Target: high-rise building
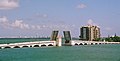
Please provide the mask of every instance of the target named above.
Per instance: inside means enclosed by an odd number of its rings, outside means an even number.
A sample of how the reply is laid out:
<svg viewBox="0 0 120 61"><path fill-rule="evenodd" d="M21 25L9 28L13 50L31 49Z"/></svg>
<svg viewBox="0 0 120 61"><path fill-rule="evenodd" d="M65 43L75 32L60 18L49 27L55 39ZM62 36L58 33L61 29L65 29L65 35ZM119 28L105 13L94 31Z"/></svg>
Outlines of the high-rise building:
<svg viewBox="0 0 120 61"><path fill-rule="evenodd" d="M81 33L80 38L81 40L92 41L97 39L100 38L100 28L97 26L87 25L89 26L84 26L80 28L80 35Z"/></svg>

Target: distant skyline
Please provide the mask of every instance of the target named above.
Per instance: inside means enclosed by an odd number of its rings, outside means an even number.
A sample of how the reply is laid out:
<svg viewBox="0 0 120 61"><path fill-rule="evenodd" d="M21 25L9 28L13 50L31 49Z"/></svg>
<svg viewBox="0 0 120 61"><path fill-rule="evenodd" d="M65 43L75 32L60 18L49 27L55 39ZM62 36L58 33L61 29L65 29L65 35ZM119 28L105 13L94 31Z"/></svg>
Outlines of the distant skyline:
<svg viewBox="0 0 120 61"><path fill-rule="evenodd" d="M120 35L120 25L119 27L120 19L120 0L0 0L0 37L20 36L37 36L35 35L42 36L51 36L52 31L54 30L58 30L60 31L60 35L63 36L63 31L66 30L70 30L71 32L72 37L79 37L80 33L80 28L81 26L85 26L88 24L96 25L100 27L101 31L101 35L102 37L110 35L114 35L116 33L119 37Z"/></svg>

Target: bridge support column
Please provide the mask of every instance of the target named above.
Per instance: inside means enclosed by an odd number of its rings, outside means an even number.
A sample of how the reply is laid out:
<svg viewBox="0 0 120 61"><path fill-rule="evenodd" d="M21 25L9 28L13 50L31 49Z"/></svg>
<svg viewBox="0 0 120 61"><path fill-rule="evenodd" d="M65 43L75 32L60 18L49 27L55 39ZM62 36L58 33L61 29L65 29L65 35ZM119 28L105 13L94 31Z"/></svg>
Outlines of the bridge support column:
<svg viewBox="0 0 120 61"><path fill-rule="evenodd" d="M62 39L59 35L56 42L57 47L58 46L62 46Z"/></svg>

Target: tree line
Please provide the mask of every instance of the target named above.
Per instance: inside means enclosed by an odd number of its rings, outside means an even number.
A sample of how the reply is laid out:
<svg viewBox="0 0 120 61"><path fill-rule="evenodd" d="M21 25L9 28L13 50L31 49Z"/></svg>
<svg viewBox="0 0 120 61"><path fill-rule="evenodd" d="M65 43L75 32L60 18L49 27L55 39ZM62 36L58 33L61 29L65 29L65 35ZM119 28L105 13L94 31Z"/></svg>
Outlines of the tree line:
<svg viewBox="0 0 120 61"><path fill-rule="evenodd" d="M105 41L112 42L120 42L120 37L119 36L115 36L113 37L109 37L105 38Z"/></svg>

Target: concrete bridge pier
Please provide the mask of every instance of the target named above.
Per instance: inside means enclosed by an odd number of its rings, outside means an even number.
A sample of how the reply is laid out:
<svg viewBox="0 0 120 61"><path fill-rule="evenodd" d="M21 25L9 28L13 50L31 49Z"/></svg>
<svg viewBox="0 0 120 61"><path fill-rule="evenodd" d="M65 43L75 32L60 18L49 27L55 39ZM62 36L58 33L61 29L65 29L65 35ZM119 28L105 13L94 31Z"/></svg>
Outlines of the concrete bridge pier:
<svg viewBox="0 0 120 61"><path fill-rule="evenodd" d="M56 46L62 46L62 40L61 36L58 36L56 42Z"/></svg>

